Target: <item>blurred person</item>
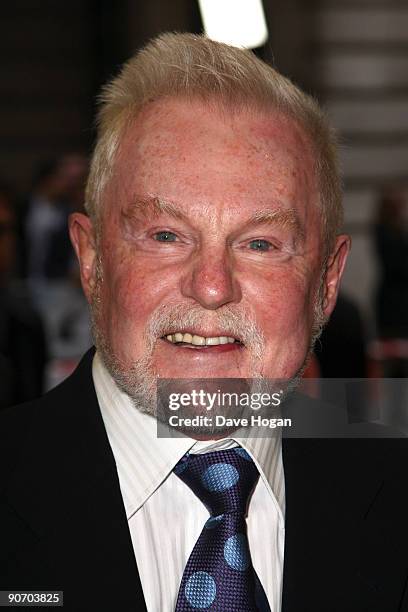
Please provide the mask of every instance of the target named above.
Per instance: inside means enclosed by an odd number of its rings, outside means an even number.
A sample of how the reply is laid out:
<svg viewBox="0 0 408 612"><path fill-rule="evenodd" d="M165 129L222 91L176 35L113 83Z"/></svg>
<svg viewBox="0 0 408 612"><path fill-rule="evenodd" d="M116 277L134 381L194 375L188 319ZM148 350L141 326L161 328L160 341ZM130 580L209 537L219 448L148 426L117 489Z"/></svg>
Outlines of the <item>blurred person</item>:
<svg viewBox="0 0 408 612"><path fill-rule="evenodd" d="M15 213L12 202L13 198L10 187L7 184L0 180L0 267L0 277L2 286L8 282L13 275L16 252L16 222Z"/></svg>
<svg viewBox="0 0 408 612"><path fill-rule="evenodd" d="M72 262L72 249L67 236L67 220L70 213L81 208L87 171L87 160L83 155L73 153L45 162L37 171L29 201L25 224L28 262L27 268L28 276L34 283L48 279L64 278L68 275Z"/></svg>
<svg viewBox="0 0 408 612"><path fill-rule="evenodd" d="M368 374L366 350L367 340L361 312L354 300L344 293L340 293L334 310L315 348L315 354L319 364L321 376L325 378L365 378Z"/></svg>
<svg viewBox="0 0 408 612"><path fill-rule="evenodd" d="M155 385L160 378L279 378L293 384L301 376L314 342L334 308L351 240L341 232L342 216L341 194L334 136L319 106L284 77L249 52L190 34L162 34L132 58L106 88L99 116L99 132L87 186L86 211L71 215L70 233L80 264L82 285L92 310L96 352L89 351L72 377L40 400L3 415L0 424L0 491L6 491L0 502L0 588L64 589L64 610L106 610L164 612L195 610L282 612L364 610L407 610L406 450L398 440L282 440L280 436L236 438L231 430L197 432L175 439L157 438Z"/></svg>
<svg viewBox="0 0 408 612"><path fill-rule="evenodd" d="M92 344L87 304L80 289L78 264L69 237L67 227L69 214L83 209L85 183L88 169L88 160L83 154L73 152L45 163L38 170L29 204L25 222L27 241L28 267L28 279L34 301L42 316L46 331L50 358L46 373L46 387L49 388L60 381L75 366L83 352Z"/></svg>
<svg viewBox="0 0 408 612"><path fill-rule="evenodd" d="M48 255L46 259L44 270L47 279L66 278L79 272L76 260L72 248L67 230L67 222L69 214L76 211L82 213L85 196L85 184L88 171L88 163L86 157L77 153L71 153L61 157L58 164L58 173L61 183L61 201L64 207L65 215L64 223L56 226L53 231L50 239Z"/></svg>
<svg viewBox="0 0 408 612"><path fill-rule="evenodd" d="M34 179L32 192L29 198L25 226L27 249L27 277L35 283L44 280L47 276L46 267L49 260L49 250L54 234L61 229L65 228L69 211L64 201L65 189L65 181L60 172L60 162L57 158L43 163L38 170Z"/></svg>
<svg viewBox="0 0 408 612"><path fill-rule="evenodd" d="M334 404L338 401L339 385L332 379L343 379L346 391L346 404L349 422L364 422L370 419L371 414L370 391L370 383L365 380L369 374L367 351L367 337L362 315L359 307L351 297L341 291L332 314L316 344L314 353L318 363L321 378L316 396L325 401Z"/></svg>
<svg viewBox="0 0 408 612"><path fill-rule="evenodd" d="M382 338L403 338L408 340L408 186L386 187L381 194L374 237L376 251L380 264L380 275L376 299L376 309L378 334Z"/></svg>
<svg viewBox="0 0 408 612"><path fill-rule="evenodd" d="M379 364L381 375L386 378L408 379L408 184L384 186L380 195L376 223L374 229L374 244L380 266L378 285L375 300L375 306L378 338L372 345L372 352L377 364ZM385 402L385 416L388 423L401 426L408 431L408 393L402 380L402 384L395 382L389 384L388 398Z"/></svg>
<svg viewBox="0 0 408 612"><path fill-rule="evenodd" d="M64 181L64 199L69 206L70 212L84 212L85 191L86 181L88 173L88 160L86 156L81 153L73 152L62 156L60 160L60 167L59 171Z"/></svg>
<svg viewBox="0 0 408 612"><path fill-rule="evenodd" d="M13 205L13 199L9 188L0 182L0 408L38 397L44 390L44 374L46 359L45 335L41 319L32 304L28 291L21 281L15 281L15 269L17 234L16 214Z"/></svg>

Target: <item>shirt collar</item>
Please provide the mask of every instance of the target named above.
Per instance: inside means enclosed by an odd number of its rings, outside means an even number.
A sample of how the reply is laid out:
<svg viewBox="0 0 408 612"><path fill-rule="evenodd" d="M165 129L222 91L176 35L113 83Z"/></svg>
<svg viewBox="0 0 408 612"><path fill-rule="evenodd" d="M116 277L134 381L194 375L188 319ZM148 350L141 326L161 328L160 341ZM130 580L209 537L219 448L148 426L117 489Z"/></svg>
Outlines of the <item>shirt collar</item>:
<svg viewBox="0 0 408 612"><path fill-rule="evenodd" d="M143 413L135 407L128 396L118 388L104 365L100 356L97 352L94 357L92 371L95 388L102 416L115 460L127 517L129 519L146 501L168 476L181 458L189 451L198 453L224 449L239 444L248 452L254 461L267 488L277 506L280 514L284 514L284 484L280 437L266 438L249 437L241 438L231 438L219 440L199 441L188 437L166 438L157 438L157 420L150 415Z"/></svg>

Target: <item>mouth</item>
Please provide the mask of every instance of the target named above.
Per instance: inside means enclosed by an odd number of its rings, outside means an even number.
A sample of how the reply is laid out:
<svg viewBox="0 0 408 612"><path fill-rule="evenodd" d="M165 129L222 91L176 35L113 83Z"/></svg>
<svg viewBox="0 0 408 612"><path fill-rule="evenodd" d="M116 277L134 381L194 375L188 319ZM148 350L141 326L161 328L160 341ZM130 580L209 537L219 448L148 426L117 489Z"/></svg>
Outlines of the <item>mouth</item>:
<svg viewBox="0 0 408 612"><path fill-rule="evenodd" d="M224 352L243 348L244 346L243 342L238 338L226 335L200 335L191 331L177 331L172 333L164 335L161 340L175 347L210 352Z"/></svg>

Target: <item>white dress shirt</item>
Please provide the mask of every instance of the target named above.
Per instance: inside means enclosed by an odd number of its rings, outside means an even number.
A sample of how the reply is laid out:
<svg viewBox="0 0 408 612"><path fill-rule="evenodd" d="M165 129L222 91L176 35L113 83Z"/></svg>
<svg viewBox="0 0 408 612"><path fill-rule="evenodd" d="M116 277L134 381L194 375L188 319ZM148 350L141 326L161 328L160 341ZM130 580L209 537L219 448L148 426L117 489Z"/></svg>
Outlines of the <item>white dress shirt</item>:
<svg viewBox="0 0 408 612"><path fill-rule="evenodd" d="M250 454L259 470L260 476L249 504L247 521L248 539L253 565L264 588L272 612L280 612L281 606L284 547L284 478L280 438L237 438L199 442L191 438L157 438L157 424L154 418L137 410L126 394L120 391L96 353L93 364L93 378L102 415L115 460L125 509L146 604L149 612L174 612L180 583L186 563L209 515L206 508L190 489L171 471L186 452L206 452L240 445Z"/></svg>

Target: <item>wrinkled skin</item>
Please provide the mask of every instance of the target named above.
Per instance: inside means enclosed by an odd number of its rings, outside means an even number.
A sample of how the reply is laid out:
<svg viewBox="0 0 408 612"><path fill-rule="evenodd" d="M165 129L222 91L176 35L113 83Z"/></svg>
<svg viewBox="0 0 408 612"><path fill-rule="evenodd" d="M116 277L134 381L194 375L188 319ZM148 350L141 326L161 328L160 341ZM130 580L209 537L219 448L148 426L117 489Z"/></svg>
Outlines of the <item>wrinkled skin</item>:
<svg viewBox="0 0 408 612"><path fill-rule="evenodd" d="M150 104L139 114L122 140L113 178L105 190L99 249L102 282L98 282L95 238L91 220L79 213L72 215L70 225L71 237L80 261L82 282L87 299L92 302L97 287L99 303L97 325L122 368L130 368L147 352L146 325L153 312L177 304L183 312L192 307L199 312L199 321L191 331L205 336L224 335L220 314L236 313L240 321L252 320L263 337L258 373L270 378L293 377L301 368L308 353L316 312L316 299L321 287L321 311L327 318L334 308L341 276L350 244L347 236L338 236L321 286L323 249L316 177L313 165L313 151L304 132L291 120L281 115L238 111L229 116L199 101L161 100ZM180 348L156 337L152 345L151 366L159 377L251 377L254 373L251 342L228 351ZM165 204L156 215L153 204L158 199Z"/></svg>

